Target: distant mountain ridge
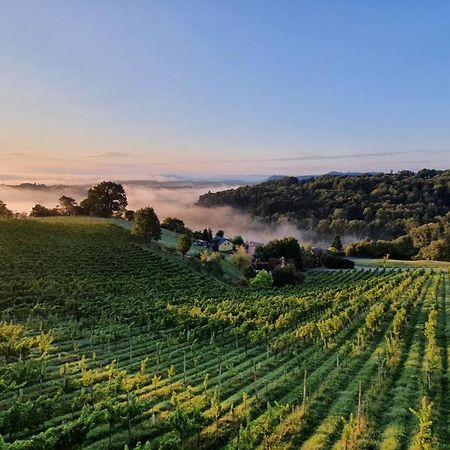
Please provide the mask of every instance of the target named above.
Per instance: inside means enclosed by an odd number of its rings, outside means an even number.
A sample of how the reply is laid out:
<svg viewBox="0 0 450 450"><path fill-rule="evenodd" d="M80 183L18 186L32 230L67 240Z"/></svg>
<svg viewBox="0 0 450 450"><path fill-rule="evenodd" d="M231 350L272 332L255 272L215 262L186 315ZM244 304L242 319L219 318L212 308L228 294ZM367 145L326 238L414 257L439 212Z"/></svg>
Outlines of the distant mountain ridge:
<svg viewBox="0 0 450 450"><path fill-rule="evenodd" d="M300 175L295 177L300 180L305 180L315 178L321 176L358 176L367 174L372 175L378 175L384 172L347 172L331 171L321 175ZM273 175L268 177L266 181L276 181L288 177L287 175Z"/></svg>
<svg viewBox="0 0 450 450"><path fill-rule="evenodd" d="M165 181L149 180L113 180L113 181L124 185L150 187L156 189L178 189L193 188L222 187L237 186L245 184L242 180L226 179L218 181L216 180L193 180L181 179L179 180L169 180ZM23 182L25 183L13 184L0 183L0 186L21 190L50 191L73 188L82 189L89 189L94 183L53 184L37 183Z"/></svg>

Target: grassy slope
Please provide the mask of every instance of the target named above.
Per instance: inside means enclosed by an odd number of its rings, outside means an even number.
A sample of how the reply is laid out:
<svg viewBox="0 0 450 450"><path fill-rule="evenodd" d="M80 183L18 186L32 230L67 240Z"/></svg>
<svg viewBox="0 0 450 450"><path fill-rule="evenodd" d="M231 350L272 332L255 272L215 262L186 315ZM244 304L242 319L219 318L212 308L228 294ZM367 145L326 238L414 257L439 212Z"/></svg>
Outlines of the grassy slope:
<svg viewBox="0 0 450 450"><path fill-rule="evenodd" d="M231 263L229 257L231 256L228 254L222 254L222 259L221 263L224 275L224 279L231 282L238 280L242 275L240 271ZM167 230L163 229L161 240L157 242L164 247L171 249L176 249L176 242L180 234ZM194 243L188 253L189 256L197 255L205 248Z"/></svg>
<svg viewBox="0 0 450 450"><path fill-rule="evenodd" d="M353 257L346 257L355 262L355 267L367 267L371 268L375 267L379 267L414 268L433 268L450 269L450 262L442 261L434 261L422 260L414 261L392 260L385 261L381 259L363 258Z"/></svg>

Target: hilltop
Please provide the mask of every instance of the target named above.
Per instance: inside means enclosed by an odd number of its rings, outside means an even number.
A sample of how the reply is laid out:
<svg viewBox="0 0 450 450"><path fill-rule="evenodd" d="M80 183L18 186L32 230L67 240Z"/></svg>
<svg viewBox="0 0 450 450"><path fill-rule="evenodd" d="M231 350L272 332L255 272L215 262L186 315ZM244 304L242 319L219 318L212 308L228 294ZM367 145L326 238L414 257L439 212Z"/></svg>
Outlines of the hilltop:
<svg viewBox="0 0 450 450"><path fill-rule="evenodd" d="M348 234L353 236L391 239L406 234L409 227L435 221L440 216L445 216L450 210L450 170L442 171L424 169L416 173L404 171L395 174L327 175L301 180L296 177L287 177L258 184L201 195L197 204L207 207L228 205L263 218L271 222L283 222L288 221L303 229L327 235L338 234Z"/></svg>

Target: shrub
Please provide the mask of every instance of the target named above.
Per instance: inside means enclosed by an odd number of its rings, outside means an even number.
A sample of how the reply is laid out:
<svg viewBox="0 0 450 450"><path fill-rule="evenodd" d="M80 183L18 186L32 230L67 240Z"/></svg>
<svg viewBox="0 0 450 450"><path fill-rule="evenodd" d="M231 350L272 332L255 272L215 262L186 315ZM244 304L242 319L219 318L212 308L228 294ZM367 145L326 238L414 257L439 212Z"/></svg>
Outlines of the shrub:
<svg viewBox="0 0 450 450"><path fill-rule="evenodd" d="M288 266L286 267L278 267L274 269L272 273L273 281L273 285L281 287L287 285L293 285L302 283L304 279L304 275L292 266Z"/></svg>
<svg viewBox="0 0 450 450"><path fill-rule="evenodd" d="M251 287L257 289L267 289L271 287L273 283L273 278L271 274L264 269L257 273L257 274L250 282Z"/></svg>

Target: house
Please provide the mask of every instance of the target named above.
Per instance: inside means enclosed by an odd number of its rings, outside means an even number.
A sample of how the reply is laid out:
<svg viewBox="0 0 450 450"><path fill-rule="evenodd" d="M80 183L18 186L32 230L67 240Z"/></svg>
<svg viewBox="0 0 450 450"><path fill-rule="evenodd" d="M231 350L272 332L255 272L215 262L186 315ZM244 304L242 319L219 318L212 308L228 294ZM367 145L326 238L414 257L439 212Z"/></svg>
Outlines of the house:
<svg viewBox="0 0 450 450"><path fill-rule="evenodd" d="M195 241L194 239L194 244L199 246L206 247L207 245L208 244L206 240L200 239L196 239Z"/></svg>
<svg viewBox="0 0 450 450"><path fill-rule="evenodd" d="M208 244L210 248L214 251L226 252L230 252L234 250L234 244L226 238L218 236L215 236Z"/></svg>

